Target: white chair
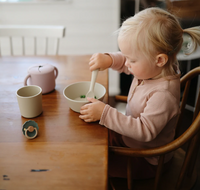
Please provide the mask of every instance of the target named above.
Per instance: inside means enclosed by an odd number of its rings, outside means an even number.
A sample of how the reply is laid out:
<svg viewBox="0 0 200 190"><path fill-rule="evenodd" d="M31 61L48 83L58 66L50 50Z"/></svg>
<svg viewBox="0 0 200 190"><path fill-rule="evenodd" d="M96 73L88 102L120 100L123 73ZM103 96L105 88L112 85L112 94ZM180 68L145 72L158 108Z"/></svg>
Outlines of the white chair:
<svg viewBox="0 0 200 190"><path fill-rule="evenodd" d="M17 55L54 55L58 54L59 50L59 40L65 36L65 27L63 26L50 26L28 25L0 25L0 55L12 55L10 56Z"/></svg>

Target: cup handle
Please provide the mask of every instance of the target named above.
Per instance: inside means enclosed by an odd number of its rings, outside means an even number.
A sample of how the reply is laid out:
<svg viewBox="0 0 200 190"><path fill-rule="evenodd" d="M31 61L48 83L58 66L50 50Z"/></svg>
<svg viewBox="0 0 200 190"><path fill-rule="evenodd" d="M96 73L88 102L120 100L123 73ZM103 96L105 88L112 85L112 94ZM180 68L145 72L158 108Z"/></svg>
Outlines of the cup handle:
<svg viewBox="0 0 200 190"><path fill-rule="evenodd" d="M29 137L27 134L27 130L28 132L29 130L30 125L26 130L26 128L24 129L25 133L25 135L28 139L32 139L36 137L38 133L38 132L37 128L34 127L35 132L36 132L34 136L33 137ZM31 125L31 127L32 127L32 126Z"/></svg>
<svg viewBox="0 0 200 190"><path fill-rule="evenodd" d="M58 70L55 66L54 69L56 71L55 74L55 80L57 78L58 74Z"/></svg>
<svg viewBox="0 0 200 190"><path fill-rule="evenodd" d="M27 86L27 81L30 76L31 75L27 75L25 79L24 80L24 86Z"/></svg>

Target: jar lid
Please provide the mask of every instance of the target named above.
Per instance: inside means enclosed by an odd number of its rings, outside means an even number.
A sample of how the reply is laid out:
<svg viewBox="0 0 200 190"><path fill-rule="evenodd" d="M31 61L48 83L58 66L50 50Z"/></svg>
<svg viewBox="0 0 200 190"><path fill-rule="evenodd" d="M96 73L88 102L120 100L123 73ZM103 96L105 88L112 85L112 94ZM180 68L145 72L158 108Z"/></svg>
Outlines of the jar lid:
<svg viewBox="0 0 200 190"><path fill-rule="evenodd" d="M52 72L54 70L54 66L53 66L49 64L38 64L40 65L36 65L29 68L28 71L29 74L40 74L38 75L43 74L44 74Z"/></svg>

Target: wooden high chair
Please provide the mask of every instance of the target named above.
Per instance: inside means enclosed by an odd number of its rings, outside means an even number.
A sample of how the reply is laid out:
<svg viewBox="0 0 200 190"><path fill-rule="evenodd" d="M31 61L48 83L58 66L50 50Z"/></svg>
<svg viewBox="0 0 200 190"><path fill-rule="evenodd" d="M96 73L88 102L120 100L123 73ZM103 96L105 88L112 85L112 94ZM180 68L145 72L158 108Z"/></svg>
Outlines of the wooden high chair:
<svg viewBox="0 0 200 190"><path fill-rule="evenodd" d="M113 154L126 156L130 159L127 165L127 179L115 178L110 178L109 181L113 190L121 189L138 190L177 190L182 189L187 190L192 188L197 178L197 172L195 167L195 163L197 156L200 143L200 92L198 92L198 97L196 102L195 109L193 116L193 120L191 124L187 130L179 136L176 137L174 141L163 146L150 149L136 149L119 147L109 146L109 154ZM158 165L157 170L156 177L152 179L142 180L132 180L132 174L130 158L133 157L150 157L152 156L160 156ZM184 90L181 100L180 107L181 113L177 122L176 135L181 128L183 116L184 111L188 95L190 84L192 79L200 74L200 67L198 67L185 74L181 79L181 86ZM173 151L175 152L170 169L161 175L165 154ZM116 99L119 100L126 101L128 97L117 96ZM183 151L183 145L188 143L187 151Z"/></svg>

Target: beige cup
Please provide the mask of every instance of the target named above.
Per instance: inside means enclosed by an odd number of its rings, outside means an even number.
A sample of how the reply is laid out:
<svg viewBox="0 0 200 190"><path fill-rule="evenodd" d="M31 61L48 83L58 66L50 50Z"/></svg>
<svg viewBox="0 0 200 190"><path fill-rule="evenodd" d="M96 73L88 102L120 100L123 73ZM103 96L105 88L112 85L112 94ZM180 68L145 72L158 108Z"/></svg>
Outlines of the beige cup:
<svg viewBox="0 0 200 190"><path fill-rule="evenodd" d="M26 118L33 118L41 114L42 112L42 90L39 86L33 85L29 86L26 86L19 89L16 94L17 96L18 103L20 110L21 115Z"/></svg>

